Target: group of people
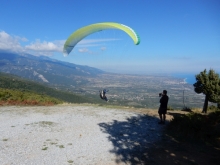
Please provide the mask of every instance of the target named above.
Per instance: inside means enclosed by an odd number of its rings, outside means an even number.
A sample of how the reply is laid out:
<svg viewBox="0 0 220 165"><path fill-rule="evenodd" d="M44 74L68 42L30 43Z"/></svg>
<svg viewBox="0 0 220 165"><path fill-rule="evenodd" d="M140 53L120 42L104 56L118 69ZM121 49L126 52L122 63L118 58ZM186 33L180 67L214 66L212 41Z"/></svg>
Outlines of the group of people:
<svg viewBox="0 0 220 165"><path fill-rule="evenodd" d="M158 112L160 118L160 122L159 120L158 124L165 124L167 110L168 100L169 102L169 97L167 96L167 92L166 90L162 90L164 91L158 95L161 97L160 100L160 106ZM108 100L106 96L106 93L109 91L105 89L98 92L100 92L100 98L108 102Z"/></svg>

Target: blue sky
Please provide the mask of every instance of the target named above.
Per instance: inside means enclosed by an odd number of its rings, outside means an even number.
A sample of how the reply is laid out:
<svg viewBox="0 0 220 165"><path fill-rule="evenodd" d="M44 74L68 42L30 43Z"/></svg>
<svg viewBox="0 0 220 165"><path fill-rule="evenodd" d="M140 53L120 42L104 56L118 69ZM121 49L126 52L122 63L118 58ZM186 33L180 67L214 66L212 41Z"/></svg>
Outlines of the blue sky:
<svg viewBox="0 0 220 165"><path fill-rule="evenodd" d="M220 0L0 0L0 50L22 53L30 53L36 55L43 55L60 60L82 65L86 65L102 69L108 71L124 73L150 74L155 73L186 73L197 74L205 69L213 69L220 73ZM62 53L63 45L68 36L76 30L87 25L100 22L115 22L124 24L132 28L139 34L141 41L138 46L134 45L132 40L123 32L119 30L106 31L92 35L86 38L65 58ZM97 46L105 46L106 50L102 51ZM104 42L96 42L101 39ZM106 40L112 39L111 42ZM88 42L92 43L88 45Z"/></svg>

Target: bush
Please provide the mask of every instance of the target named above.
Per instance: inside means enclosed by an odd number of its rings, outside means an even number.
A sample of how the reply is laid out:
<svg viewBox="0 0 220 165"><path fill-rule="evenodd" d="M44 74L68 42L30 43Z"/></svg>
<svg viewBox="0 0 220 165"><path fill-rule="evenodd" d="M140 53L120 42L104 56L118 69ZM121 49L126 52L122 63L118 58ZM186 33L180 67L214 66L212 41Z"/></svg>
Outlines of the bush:
<svg viewBox="0 0 220 165"><path fill-rule="evenodd" d="M186 107L183 107L181 111L192 112L191 108L184 106Z"/></svg>
<svg viewBox="0 0 220 165"><path fill-rule="evenodd" d="M0 88L0 105L50 105L59 104L63 102L64 101L45 95L41 95L33 92L27 91L16 90L6 89Z"/></svg>
<svg viewBox="0 0 220 165"><path fill-rule="evenodd" d="M168 105L167 110L175 110L170 106L169 107Z"/></svg>
<svg viewBox="0 0 220 165"><path fill-rule="evenodd" d="M169 134L181 140L203 141L208 141L213 142L217 140L220 136L220 111L214 111L216 112L212 112L207 115L205 115L197 113L191 113L183 115L175 116L174 117L171 121L167 128Z"/></svg>
<svg viewBox="0 0 220 165"><path fill-rule="evenodd" d="M212 105L208 107L208 112L211 111L217 111L218 109L216 106Z"/></svg>

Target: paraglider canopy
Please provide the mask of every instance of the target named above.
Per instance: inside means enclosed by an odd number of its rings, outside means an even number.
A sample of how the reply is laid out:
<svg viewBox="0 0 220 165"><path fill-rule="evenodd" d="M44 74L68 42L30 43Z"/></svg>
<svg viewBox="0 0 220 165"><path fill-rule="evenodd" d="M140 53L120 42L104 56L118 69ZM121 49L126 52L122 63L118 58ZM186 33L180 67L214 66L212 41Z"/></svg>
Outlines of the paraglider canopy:
<svg viewBox="0 0 220 165"><path fill-rule="evenodd" d="M102 30L111 29L118 29L123 31L129 35L134 42L135 45L137 45L140 43L140 39L137 33L131 28L125 25L117 23L111 22L102 22L104 23L99 23L93 24L86 26L83 27L73 32L68 38L65 43L63 48L63 52L64 56L70 55L69 54L79 41L80 41L87 36L91 34Z"/></svg>

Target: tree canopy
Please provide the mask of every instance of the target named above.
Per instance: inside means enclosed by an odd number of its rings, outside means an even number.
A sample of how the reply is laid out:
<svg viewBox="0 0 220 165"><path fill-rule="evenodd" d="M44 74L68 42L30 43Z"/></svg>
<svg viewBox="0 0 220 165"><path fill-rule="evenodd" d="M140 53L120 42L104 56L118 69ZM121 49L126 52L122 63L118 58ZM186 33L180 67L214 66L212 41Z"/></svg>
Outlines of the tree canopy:
<svg viewBox="0 0 220 165"><path fill-rule="evenodd" d="M215 103L220 103L220 78L218 73L217 73L212 69L211 69L207 72L205 68L205 70L201 72L195 76L196 78L196 83L193 84L194 88L194 91L199 94L202 93L205 95L205 99L204 103L203 110L202 112L207 113L208 101Z"/></svg>

